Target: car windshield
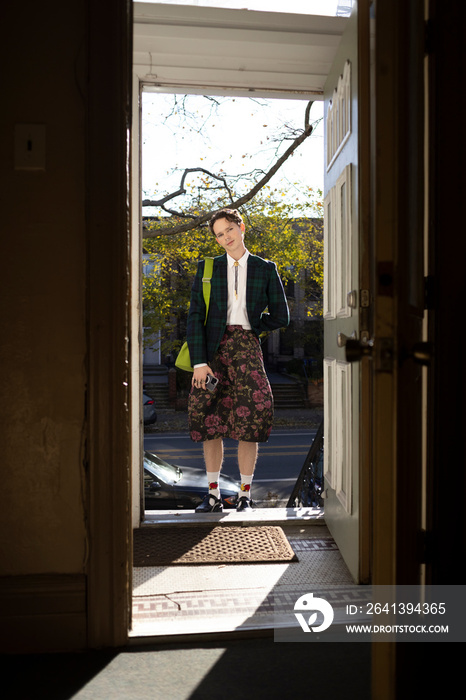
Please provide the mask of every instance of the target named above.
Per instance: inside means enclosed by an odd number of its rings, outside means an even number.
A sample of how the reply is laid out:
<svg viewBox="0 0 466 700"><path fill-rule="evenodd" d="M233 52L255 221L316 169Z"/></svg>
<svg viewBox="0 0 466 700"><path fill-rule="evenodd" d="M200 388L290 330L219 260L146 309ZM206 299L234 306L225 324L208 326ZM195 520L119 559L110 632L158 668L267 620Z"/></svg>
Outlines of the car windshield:
<svg viewBox="0 0 466 700"><path fill-rule="evenodd" d="M144 467L156 477L167 483L176 483L182 478L182 472L180 468L166 462L153 453L145 452L144 455Z"/></svg>

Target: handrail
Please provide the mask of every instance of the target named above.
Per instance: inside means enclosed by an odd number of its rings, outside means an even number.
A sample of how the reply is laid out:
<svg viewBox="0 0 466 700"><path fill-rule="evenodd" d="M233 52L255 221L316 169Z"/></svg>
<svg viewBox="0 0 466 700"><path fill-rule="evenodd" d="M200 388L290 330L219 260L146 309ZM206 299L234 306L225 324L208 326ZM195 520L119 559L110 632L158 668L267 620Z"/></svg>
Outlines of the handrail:
<svg viewBox="0 0 466 700"><path fill-rule="evenodd" d="M323 507L322 493L323 485L323 454L324 444L323 421L322 420L306 457L302 468L287 504L287 508L308 507Z"/></svg>

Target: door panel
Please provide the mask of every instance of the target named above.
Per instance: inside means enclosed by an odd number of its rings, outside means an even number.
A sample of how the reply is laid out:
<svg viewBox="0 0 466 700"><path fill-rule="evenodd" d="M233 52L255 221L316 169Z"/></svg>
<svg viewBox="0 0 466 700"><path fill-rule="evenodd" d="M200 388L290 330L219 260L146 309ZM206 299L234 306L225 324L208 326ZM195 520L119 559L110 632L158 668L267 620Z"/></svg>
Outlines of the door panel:
<svg viewBox="0 0 466 700"><path fill-rule="evenodd" d="M325 465L325 516L326 522L355 581L360 581L359 538L359 445L360 365L347 363L345 355L345 339L359 337L359 215L358 192L358 51L357 15L354 10L345 32L325 86L326 142L327 165L324 187L325 245L324 267L324 395Z"/></svg>
<svg viewBox="0 0 466 700"><path fill-rule="evenodd" d="M337 460L336 467L336 481L335 486L336 496L347 513L352 514L352 477L354 469L352 457L352 442L353 438L352 431L353 420L352 403L352 384L351 365L347 362L336 362L336 399L335 404L336 422L336 456Z"/></svg>
<svg viewBox="0 0 466 700"><path fill-rule="evenodd" d="M338 318L348 318L352 316L352 309L348 302L348 294L352 289L352 271L351 267L352 255L352 228L351 195L352 191L351 182L351 165L347 165L341 173L335 186L335 212L337 219L335 229L336 239L335 243L336 267L335 273L336 293L336 314Z"/></svg>

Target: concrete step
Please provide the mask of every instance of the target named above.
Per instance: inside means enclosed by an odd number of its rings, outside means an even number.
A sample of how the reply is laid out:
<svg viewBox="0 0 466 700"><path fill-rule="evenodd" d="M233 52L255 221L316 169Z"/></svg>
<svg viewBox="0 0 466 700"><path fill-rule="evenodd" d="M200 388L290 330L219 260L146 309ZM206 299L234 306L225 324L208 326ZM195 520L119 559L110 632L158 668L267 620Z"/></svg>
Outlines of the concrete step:
<svg viewBox="0 0 466 700"><path fill-rule="evenodd" d="M155 402L156 410L161 410L165 408L170 408L170 405L168 395L168 384L152 383L146 381L144 388L144 393L145 393L153 398Z"/></svg>
<svg viewBox="0 0 466 700"><path fill-rule="evenodd" d="M306 396L303 388L299 383L287 384L271 384L274 400L274 404L276 409L289 409L302 408L306 407Z"/></svg>
<svg viewBox="0 0 466 700"><path fill-rule="evenodd" d="M274 398L275 409L293 409L306 407L306 399L303 387L299 384L272 384L272 391ZM171 408L168 397L168 384L145 382L144 392L154 399L156 406L156 410L162 410Z"/></svg>
<svg viewBox="0 0 466 700"><path fill-rule="evenodd" d="M297 385L292 385L272 384L273 391L277 394L284 395L294 395L298 393L303 393L303 389L301 385L295 384Z"/></svg>
<svg viewBox="0 0 466 700"><path fill-rule="evenodd" d="M292 402L288 403L274 400L274 408L278 410L289 410L302 409L306 408L304 400L300 402Z"/></svg>

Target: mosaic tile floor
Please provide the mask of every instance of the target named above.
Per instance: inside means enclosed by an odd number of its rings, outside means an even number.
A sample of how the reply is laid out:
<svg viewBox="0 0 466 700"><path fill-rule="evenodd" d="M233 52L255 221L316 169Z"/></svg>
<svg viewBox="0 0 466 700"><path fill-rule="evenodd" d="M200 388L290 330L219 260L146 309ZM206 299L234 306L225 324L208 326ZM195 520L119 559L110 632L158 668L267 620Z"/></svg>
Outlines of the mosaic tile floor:
<svg viewBox="0 0 466 700"><path fill-rule="evenodd" d="M364 587L355 585L334 541L324 524L295 524L284 525L285 532L300 561L287 564L249 564L133 568L133 618L132 637L219 632L273 628L280 624L284 613L292 613L295 601L304 592L323 591L332 596L334 606L342 610L345 603L364 598Z"/></svg>

